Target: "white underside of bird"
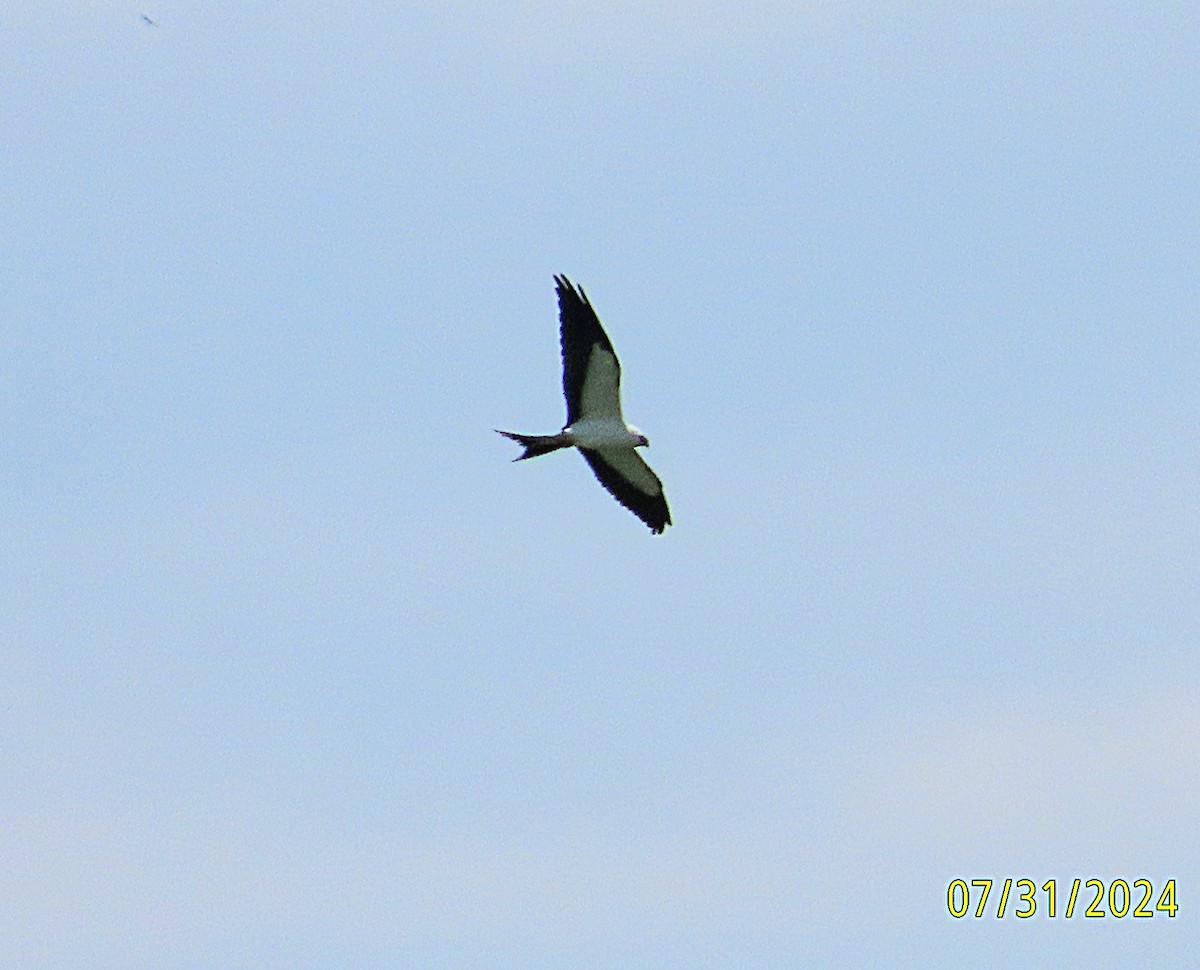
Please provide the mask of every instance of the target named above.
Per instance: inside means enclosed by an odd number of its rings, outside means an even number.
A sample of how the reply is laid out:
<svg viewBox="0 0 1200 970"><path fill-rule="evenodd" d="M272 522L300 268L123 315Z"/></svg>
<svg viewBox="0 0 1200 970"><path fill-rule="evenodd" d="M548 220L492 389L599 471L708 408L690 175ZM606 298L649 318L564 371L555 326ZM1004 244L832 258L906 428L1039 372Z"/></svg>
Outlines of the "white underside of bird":
<svg viewBox="0 0 1200 970"><path fill-rule="evenodd" d="M627 448L632 449L644 445L645 440L640 430L627 424L618 416L581 419L563 429L562 433L569 436L575 446L595 449L614 448Z"/></svg>

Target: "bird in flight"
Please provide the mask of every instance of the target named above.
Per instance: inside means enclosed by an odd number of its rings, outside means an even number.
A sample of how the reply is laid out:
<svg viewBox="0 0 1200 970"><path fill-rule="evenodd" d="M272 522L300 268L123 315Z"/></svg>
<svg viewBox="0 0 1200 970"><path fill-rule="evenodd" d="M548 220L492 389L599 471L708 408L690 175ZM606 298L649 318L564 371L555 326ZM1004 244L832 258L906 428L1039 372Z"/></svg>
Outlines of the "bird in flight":
<svg viewBox="0 0 1200 970"><path fill-rule="evenodd" d="M153 27L157 27L159 26L158 22L154 20L144 13L142 13L141 18L145 23Z"/></svg>
<svg viewBox="0 0 1200 970"><path fill-rule="evenodd" d="M532 435L503 431L496 432L521 444L526 450L515 461L533 458L562 448L577 447L601 484L619 502L646 524L654 534L660 534L672 522L661 481L635 450L650 445L646 436L637 428L624 422L620 401L620 365L614 350L582 287L576 287L564 276L556 276L563 365L563 386L567 409L567 422L560 433L552 435Z"/></svg>

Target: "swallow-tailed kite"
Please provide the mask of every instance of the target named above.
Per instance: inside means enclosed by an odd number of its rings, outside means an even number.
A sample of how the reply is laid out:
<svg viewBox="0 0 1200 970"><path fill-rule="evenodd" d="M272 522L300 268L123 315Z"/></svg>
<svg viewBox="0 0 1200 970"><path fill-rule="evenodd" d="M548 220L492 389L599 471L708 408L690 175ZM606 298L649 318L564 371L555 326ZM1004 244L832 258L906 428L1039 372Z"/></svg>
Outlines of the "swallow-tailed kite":
<svg viewBox="0 0 1200 970"><path fill-rule="evenodd" d="M650 445L646 436L637 428L624 422L620 402L620 365L612 345L582 287L575 287L565 276L556 276L561 328L561 344L563 364L563 386L567 407L567 423L558 435L530 435L501 431L497 432L523 445L526 451L514 461L524 460L567 447L577 447L597 478L615 499L642 520L657 535L672 522L661 482L634 449Z"/></svg>

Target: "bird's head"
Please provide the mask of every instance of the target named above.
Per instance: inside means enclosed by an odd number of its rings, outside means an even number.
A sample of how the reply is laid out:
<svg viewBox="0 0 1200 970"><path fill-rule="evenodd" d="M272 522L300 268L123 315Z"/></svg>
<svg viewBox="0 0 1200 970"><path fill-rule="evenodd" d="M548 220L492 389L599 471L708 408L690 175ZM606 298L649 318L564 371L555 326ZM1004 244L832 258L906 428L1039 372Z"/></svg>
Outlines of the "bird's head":
<svg viewBox="0 0 1200 970"><path fill-rule="evenodd" d="M632 425L627 425L627 429L630 435L635 439L635 443L634 447L649 447L649 441L647 437L642 433L640 429Z"/></svg>

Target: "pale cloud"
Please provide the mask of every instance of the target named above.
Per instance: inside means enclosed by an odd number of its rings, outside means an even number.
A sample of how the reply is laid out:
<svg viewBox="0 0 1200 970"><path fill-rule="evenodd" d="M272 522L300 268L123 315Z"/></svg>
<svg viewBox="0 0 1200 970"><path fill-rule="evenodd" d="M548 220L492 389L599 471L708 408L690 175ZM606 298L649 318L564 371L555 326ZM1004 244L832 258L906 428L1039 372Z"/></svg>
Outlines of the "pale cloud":
<svg viewBox="0 0 1200 970"><path fill-rule="evenodd" d="M1059 872L1060 877L1114 872L1136 878L1153 869L1197 862L1186 855L1200 793L1200 712L1188 690L1166 686L1084 696L1081 691L998 697L941 711L922 721L907 719L887 727L876 746L864 753L862 767L846 798L847 830L858 830L864 852L886 854L888 865L901 870L962 874L969 868L1012 875L1014 865L1044 872L1047 866L1087 868L1088 872Z"/></svg>
<svg viewBox="0 0 1200 970"><path fill-rule="evenodd" d="M198 932L195 911L226 933L252 927L335 938L349 927L366 928L383 946L408 947L477 932L496 938L515 932L561 942L603 938L611 926L636 927L670 938L752 931L822 949L864 926L864 897L888 893L889 905L876 930L939 914L946 883L953 877L1163 877L1195 866L1194 806L1200 802L1200 715L1185 689L1167 686L1108 691L1104 696L1007 695L945 705L924 718L881 713L827 753L839 766L830 786L788 773L785 749L729 812L712 814L694 803L677 806L689 822L627 832L607 821L556 814L515 838L498 830L425 832L385 827L319 830L272 814L250 790L213 812L135 806L104 812L76 803L52 818L8 819L1 895L8 960L50 940L65 914L88 934L188 938Z"/></svg>

